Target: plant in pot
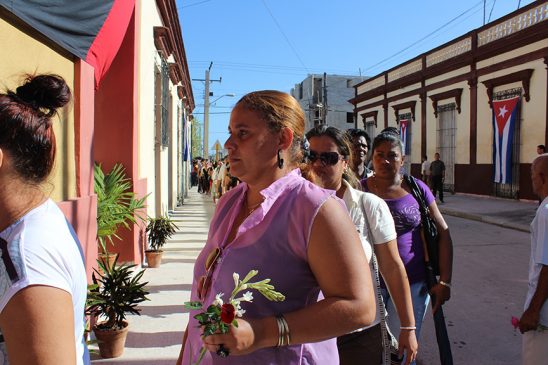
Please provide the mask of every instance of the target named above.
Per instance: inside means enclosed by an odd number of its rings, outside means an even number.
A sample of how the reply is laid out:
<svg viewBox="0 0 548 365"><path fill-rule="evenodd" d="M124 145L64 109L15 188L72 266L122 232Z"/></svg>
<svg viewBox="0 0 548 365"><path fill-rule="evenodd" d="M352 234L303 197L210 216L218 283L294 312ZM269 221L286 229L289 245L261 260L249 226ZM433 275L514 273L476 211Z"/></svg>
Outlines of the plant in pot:
<svg viewBox="0 0 548 365"><path fill-rule="evenodd" d="M143 216L139 214L140 210L145 207L145 203L148 195L140 199L136 199L136 195L132 190L131 180L125 174L124 167L120 164L116 164L111 171L105 174L100 164L95 163L94 168L94 188L97 195L97 237L100 248L100 257L104 260L108 258L110 266L114 258L114 254L109 254L109 245L114 249L115 240L121 240L117 233L120 227L125 227L130 230L130 225L144 220Z"/></svg>
<svg viewBox="0 0 548 365"><path fill-rule="evenodd" d="M148 234L149 249L144 252L147 258L148 266L152 268L156 268L160 266L163 253L162 248L170 237L175 233L178 228L176 224L171 220L167 214L156 218L149 218L146 230L147 236Z"/></svg>
<svg viewBox="0 0 548 365"><path fill-rule="evenodd" d="M86 307L86 314L93 316L95 320L95 324L92 328L98 343L100 355L104 358L111 358L120 356L123 352L128 330L128 324L125 319L127 313L140 315L137 305L142 302L148 300L147 296L149 292L144 288L149 282L141 282L145 270L143 269L135 273L133 269L137 265L133 264L117 265L118 254L115 258L113 265L98 259L98 263L101 270L93 269L92 282L88 287L88 293Z"/></svg>

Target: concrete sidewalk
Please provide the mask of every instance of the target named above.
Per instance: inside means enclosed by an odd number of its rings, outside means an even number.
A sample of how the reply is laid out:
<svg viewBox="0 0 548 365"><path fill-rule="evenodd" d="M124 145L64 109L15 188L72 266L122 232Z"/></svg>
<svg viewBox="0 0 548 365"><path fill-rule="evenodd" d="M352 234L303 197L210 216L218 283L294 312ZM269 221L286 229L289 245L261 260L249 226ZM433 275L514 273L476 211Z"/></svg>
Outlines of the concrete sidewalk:
<svg viewBox="0 0 548 365"><path fill-rule="evenodd" d="M484 196L479 196L459 193L452 195L447 192L444 196L445 203L437 205L443 214L484 222L507 228L528 232L531 223L535 215L539 203L530 201L522 201Z"/></svg>
<svg viewBox="0 0 548 365"><path fill-rule="evenodd" d="M188 313L182 304L190 299L193 269L195 260L206 241L209 223L215 208L210 196L205 196L198 193L193 187L183 205L170 214L180 229L165 246L162 264L159 268L147 269L144 275L144 280L149 282L147 287L150 292L149 300L141 305L141 316L128 315L129 331L125 351L121 357L114 359L101 359L98 354L92 354L92 363L103 364L120 364L135 365L140 364L173 365L178 357L181 346L183 334L188 322Z"/></svg>
<svg viewBox="0 0 548 365"><path fill-rule="evenodd" d="M129 365L146 364L170 365L174 364L179 354L182 336L188 322L188 314L182 303L189 300L195 259L206 241L209 223L215 208L210 196L201 195L193 188L182 206L171 214L179 226L179 230L166 246L162 266L156 269L147 269L144 278L149 284L150 300L142 305L142 316L128 316L130 327L124 355L116 359L100 359L98 354L92 355L93 364L125 364ZM537 207L538 203L462 194L446 194L445 203L438 206L444 215L451 215L498 225L504 227L528 232Z"/></svg>

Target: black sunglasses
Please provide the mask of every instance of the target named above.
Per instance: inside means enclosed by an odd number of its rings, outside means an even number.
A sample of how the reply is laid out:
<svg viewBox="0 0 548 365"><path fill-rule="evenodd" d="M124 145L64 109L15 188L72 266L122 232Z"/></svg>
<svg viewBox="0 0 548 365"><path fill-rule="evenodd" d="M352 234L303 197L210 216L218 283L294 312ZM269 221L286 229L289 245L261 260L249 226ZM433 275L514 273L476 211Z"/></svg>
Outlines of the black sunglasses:
<svg viewBox="0 0 548 365"><path fill-rule="evenodd" d="M315 151L311 150L309 152L308 159L310 163L314 163L318 158L325 165L333 165L337 164L340 159L345 159L344 156L336 152L325 152L319 153Z"/></svg>

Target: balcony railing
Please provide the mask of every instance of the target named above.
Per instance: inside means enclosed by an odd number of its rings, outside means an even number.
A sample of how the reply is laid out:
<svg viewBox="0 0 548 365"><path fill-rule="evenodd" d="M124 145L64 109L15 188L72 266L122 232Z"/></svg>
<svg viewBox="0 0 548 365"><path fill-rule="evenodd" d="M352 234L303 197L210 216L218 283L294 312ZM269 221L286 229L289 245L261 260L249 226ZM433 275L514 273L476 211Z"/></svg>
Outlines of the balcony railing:
<svg viewBox="0 0 548 365"><path fill-rule="evenodd" d="M426 55L426 68L442 62L449 59L456 57L471 50L472 44L472 37L468 37L455 43L453 43L443 48Z"/></svg>
<svg viewBox="0 0 548 365"><path fill-rule="evenodd" d="M498 40L545 21L548 19L548 2L544 1L539 5L523 9L520 13L511 18L496 23L491 26L487 25L477 33L478 48L492 42ZM472 38L475 34L471 32L469 36L453 42L444 47L430 52L425 55L417 57L416 59L401 66L388 71L388 82L394 81L406 76L422 70L422 58L426 57L426 68L430 67L445 61L455 58L472 50ZM363 93L384 85L385 81L384 73L366 81L358 87L358 93Z"/></svg>
<svg viewBox="0 0 548 365"><path fill-rule="evenodd" d="M478 46L482 46L499 39L503 38L546 20L548 11L548 3L544 3L525 12L517 15L516 16L501 23L499 23L485 30L478 33Z"/></svg>

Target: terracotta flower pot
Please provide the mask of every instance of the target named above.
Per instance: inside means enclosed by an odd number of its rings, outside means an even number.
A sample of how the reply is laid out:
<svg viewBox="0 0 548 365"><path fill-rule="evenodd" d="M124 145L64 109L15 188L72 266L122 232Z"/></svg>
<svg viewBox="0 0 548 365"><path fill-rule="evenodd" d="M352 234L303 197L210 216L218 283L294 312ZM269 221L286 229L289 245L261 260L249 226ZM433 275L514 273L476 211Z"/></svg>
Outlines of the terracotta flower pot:
<svg viewBox="0 0 548 365"><path fill-rule="evenodd" d="M106 253L100 253L99 256L99 258L103 263L108 264L109 267L112 267L116 259L116 254L112 253L104 254ZM99 267L100 274L101 273L103 273L102 269Z"/></svg>
<svg viewBox="0 0 548 365"><path fill-rule="evenodd" d="M124 321L125 327L118 330L106 330L100 329L95 326L93 330L98 343L100 354L102 358L113 358L121 356L123 354L128 331L128 323Z"/></svg>
<svg viewBox="0 0 548 365"><path fill-rule="evenodd" d="M146 250L145 253L147 259L148 267L151 268L157 268L160 266L162 259L163 251L158 251Z"/></svg>

